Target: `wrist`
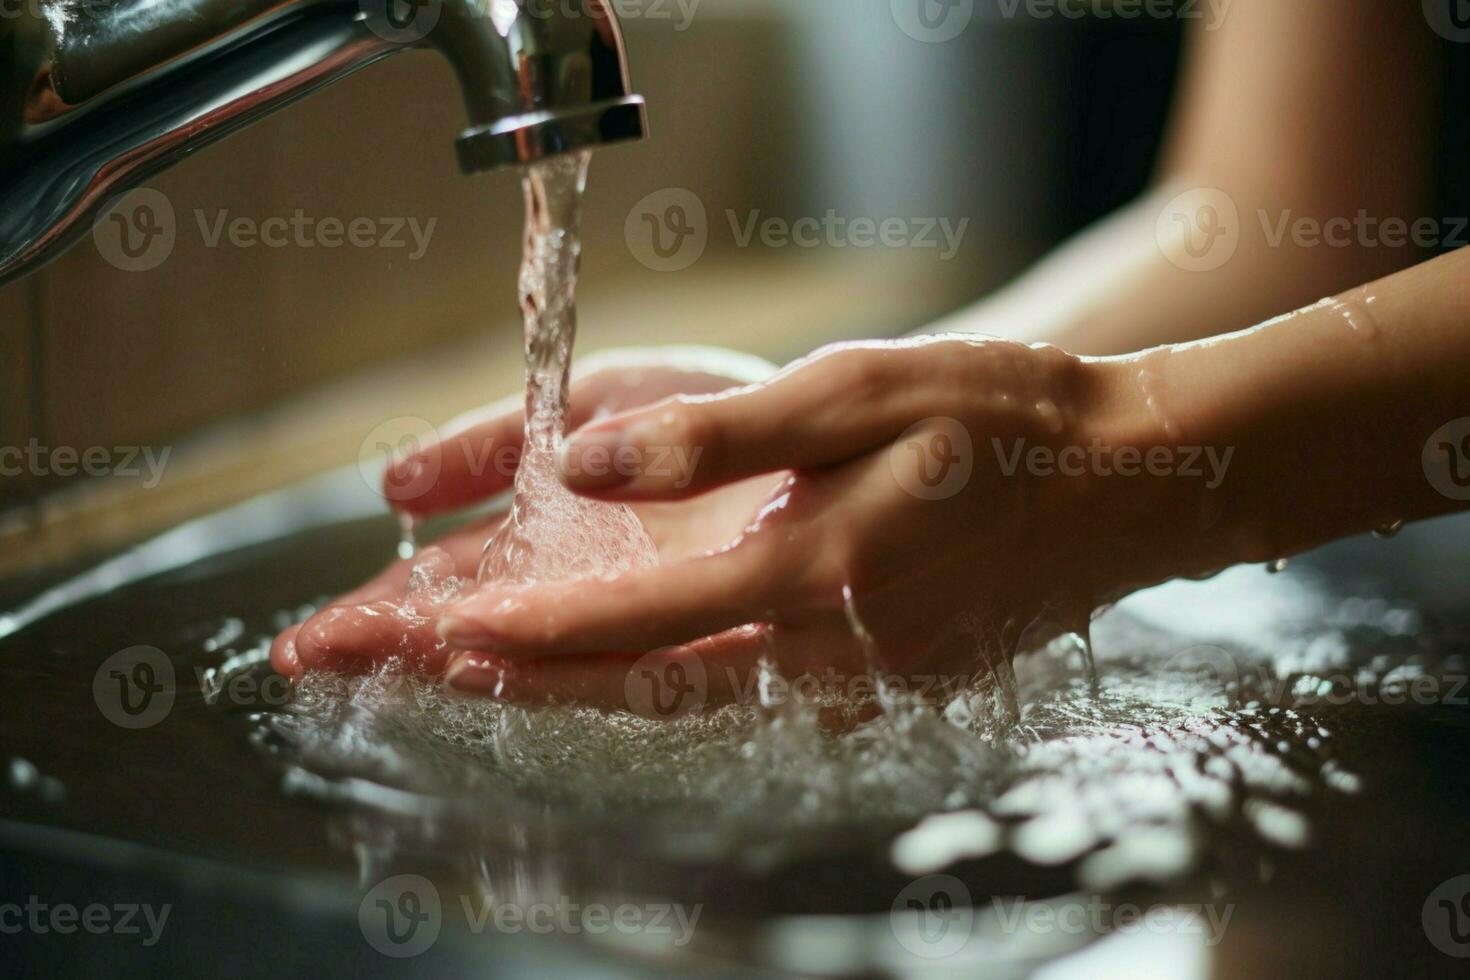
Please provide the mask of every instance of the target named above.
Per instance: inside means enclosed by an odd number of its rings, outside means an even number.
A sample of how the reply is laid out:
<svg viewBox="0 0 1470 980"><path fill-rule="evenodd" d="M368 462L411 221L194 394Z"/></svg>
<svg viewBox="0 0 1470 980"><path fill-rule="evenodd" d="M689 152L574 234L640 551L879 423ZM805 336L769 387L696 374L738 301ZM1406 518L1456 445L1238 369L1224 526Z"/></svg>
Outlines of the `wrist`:
<svg viewBox="0 0 1470 980"><path fill-rule="evenodd" d="M1225 555L1227 495L1236 448L1211 437L1209 430L1179 412L1168 350L1124 357L1082 360L1087 396L1079 432L1092 474L1085 538L1092 542L1090 561L1096 572L1095 589L1102 595L1119 594L1175 577L1209 572L1230 563Z"/></svg>

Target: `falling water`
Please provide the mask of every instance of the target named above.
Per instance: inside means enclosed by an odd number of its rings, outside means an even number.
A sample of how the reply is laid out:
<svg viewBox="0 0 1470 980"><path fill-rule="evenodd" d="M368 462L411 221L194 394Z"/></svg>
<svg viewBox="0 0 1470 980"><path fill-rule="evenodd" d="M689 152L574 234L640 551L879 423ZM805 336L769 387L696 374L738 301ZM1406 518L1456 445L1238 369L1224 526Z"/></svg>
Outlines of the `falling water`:
<svg viewBox="0 0 1470 980"><path fill-rule="evenodd" d="M569 425L570 365L576 330L576 289L581 255L580 210L591 154L585 151L532 165L523 178L526 213L524 253L518 282L524 323L526 374L525 442L509 517L499 533L486 543L478 580L526 583L593 576L656 563L654 547L636 516L625 506L591 501L568 492L557 475L556 453Z"/></svg>

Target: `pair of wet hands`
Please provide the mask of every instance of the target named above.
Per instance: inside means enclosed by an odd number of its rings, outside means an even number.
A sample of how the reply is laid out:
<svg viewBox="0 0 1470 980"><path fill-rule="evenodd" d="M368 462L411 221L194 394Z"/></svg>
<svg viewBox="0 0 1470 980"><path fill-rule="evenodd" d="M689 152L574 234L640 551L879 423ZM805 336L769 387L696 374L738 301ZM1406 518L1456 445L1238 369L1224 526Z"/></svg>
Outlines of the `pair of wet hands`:
<svg viewBox="0 0 1470 980"><path fill-rule="evenodd" d="M384 668L443 678L456 691L526 703L585 701L617 708L626 702L626 675L636 656L603 650L537 658L534 644L509 652L493 641L465 635L481 631L479 615L529 590L509 587L476 595L473 588L484 547L506 521L504 512L460 526L409 559L395 561L375 577L302 622L280 632L271 646L271 665L293 681L310 669L362 674ZM397 513L423 519L469 507L510 488L515 475L502 468L474 464L523 443L524 417L516 395L454 426L452 435L392 461L383 478L383 494ZM678 396L715 394L775 370L763 362L718 351L684 348L673 351L615 353L574 385L571 427ZM770 477L716 490L687 505L651 502L632 506L656 548L661 566L694 558L724 546L739 536L778 480ZM689 645L691 651L750 651L765 630L753 626ZM567 583L573 592L585 594L612 583Z"/></svg>
<svg viewBox="0 0 1470 980"><path fill-rule="evenodd" d="M872 650L854 639L854 614L860 614L888 668L910 675L925 671L976 672L976 624L1007 619L1032 600L998 582L977 589L972 566L989 548L1006 547L1007 523L989 521L988 479L977 474L948 495L929 494L933 447L952 447L956 429L1044 435L1044 426L1019 406L1067 404L1077 361L1058 351L995 341L939 337L828 348L755 382L748 361L730 372L664 354L622 359L574 383L570 436L562 452L564 482L577 493L631 505L658 550L659 564L600 578L529 585L486 583L449 596L410 589L410 578L474 580L484 545L505 517L486 517L449 533L414 559L403 560L274 640L271 665L288 678L316 669L362 673L384 667L438 676L455 691L525 703L578 702L629 710L630 672L654 656L679 679L697 676L702 707L748 697L763 657L787 674L868 675ZM383 485L395 510L423 518L467 507L509 488L510 475L473 464L490 450L522 442L522 414L502 403L446 438L391 463ZM693 468L610 469L574 465L591 452L646 460L680 454Z"/></svg>

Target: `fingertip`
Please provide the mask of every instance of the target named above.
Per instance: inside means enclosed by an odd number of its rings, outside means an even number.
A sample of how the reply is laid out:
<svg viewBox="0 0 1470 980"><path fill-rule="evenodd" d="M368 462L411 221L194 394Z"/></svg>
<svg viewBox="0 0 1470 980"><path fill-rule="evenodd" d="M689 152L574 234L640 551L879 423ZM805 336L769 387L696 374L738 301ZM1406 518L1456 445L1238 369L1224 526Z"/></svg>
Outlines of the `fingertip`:
<svg viewBox="0 0 1470 980"><path fill-rule="evenodd" d="M467 651L455 655L448 663L445 673L445 685L458 692L483 697L498 697L504 690L507 673L507 664L492 654L482 652Z"/></svg>
<svg viewBox="0 0 1470 980"><path fill-rule="evenodd" d="M622 428L588 427L575 433L561 443L556 454L557 470L564 484L573 491L610 491L625 485L637 475L636 468L627 465L629 457L637 453L637 447L627 444Z"/></svg>
<svg viewBox="0 0 1470 980"><path fill-rule="evenodd" d="M283 631L274 639L270 651L270 664L275 671L282 676L292 680L298 678L303 672L295 642L301 626L295 625Z"/></svg>
<svg viewBox="0 0 1470 980"><path fill-rule="evenodd" d="M440 466L434 464L434 454L440 453L439 447L435 445L390 460L384 470L381 479L381 491L384 498L397 510L414 512L421 508L435 487Z"/></svg>

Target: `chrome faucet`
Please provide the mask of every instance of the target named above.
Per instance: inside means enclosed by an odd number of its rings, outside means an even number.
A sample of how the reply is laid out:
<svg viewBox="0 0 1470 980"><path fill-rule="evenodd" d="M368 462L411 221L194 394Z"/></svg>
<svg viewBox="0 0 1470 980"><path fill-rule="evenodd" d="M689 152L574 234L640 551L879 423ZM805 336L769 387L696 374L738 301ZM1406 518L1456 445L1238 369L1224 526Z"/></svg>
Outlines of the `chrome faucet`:
<svg viewBox="0 0 1470 980"><path fill-rule="evenodd" d="M644 100L631 92L621 33L607 0L0 0L0 287L54 258L91 227L91 222L122 192L206 145L381 58L409 49L431 46L448 60L458 79L469 122L456 144L462 172L475 173L607 143L641 138L645 128Z"/></svg>

